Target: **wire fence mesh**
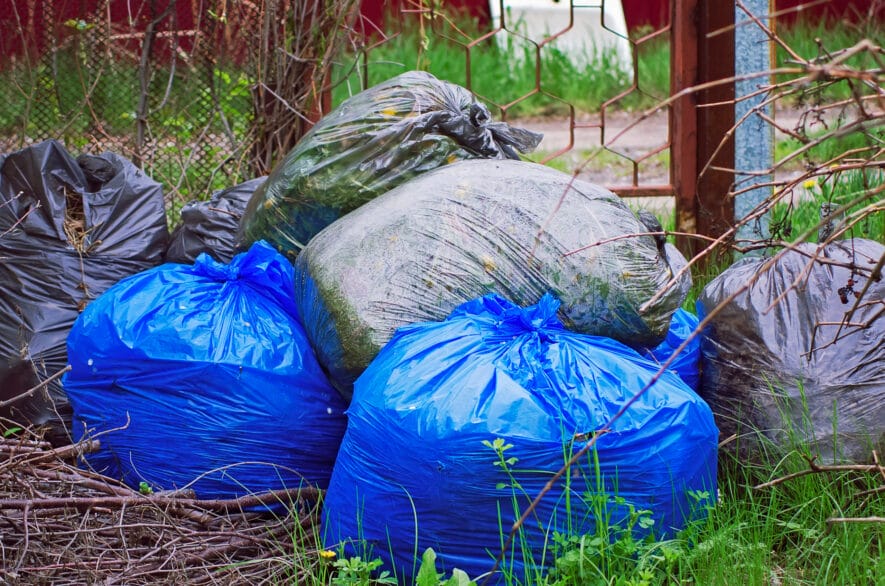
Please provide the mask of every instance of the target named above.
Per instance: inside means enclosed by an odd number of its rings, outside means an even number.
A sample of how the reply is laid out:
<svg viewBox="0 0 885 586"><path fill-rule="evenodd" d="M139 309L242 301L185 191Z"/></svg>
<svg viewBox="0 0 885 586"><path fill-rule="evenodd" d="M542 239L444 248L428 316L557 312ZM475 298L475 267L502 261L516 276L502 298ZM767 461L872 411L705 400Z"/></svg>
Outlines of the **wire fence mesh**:
<svg viewBox="0 0 885 586"><path fill-rule="evenodd" d="M0 23L0 151L7 152L49 138L59 139L71 150L90 153L113 151L129 158L164 185L173 222L181 205L192 199L206 199L214 191L266 173L320 115L347 96L408 69L423 69L471 89L505 120L532 116L525 124L549 135L535 159L572 172L588 158L596 159L594 179L626 194L667 193L669 189L643 190L640 185L669 184L667 113L657 113L651 133L640 126L621 134L629 120L620 113L668 94L669 62L646 64L641 57L648 46L666 46L670 27L628 36L619 3L603 0L596 4L558 3L541 26L526 26L536 15L516 12L497 1L470 13L452 3L405 0L391 9L381 21L352 24L356 0L336 2L269 0L260 3L215 1L196 4L166 0L61 2L0 0L0 8L10 16ZM450 52L448 61L438 61L430 47Z"/></svg>
<svg viewBox="0 0 885 586"><path fill-rule="evenodd" d="M220 22L201 13L191 13L189 22L181 22L174 2L161 7L157 1L132 4L138 10L119 19L114 2L94 2L88 10L72 13L64 3L38 2L38 21L17 29L23 46L38 48L30 54L22 52L4 67L3 102L17 105L1 120L5 151L52 137L63 141L69 149L94 153L111 150L129 158L166 186L169 204L174 207L184 199L201 196L248 175L246 155L253 117L248 78L238 65L243 56L225 54ZM2 37L11 38L6 30Z"/></svg>
<svg viewBox="0 0 885 586"><path fill-rule="evenodd" d="M0 153L54 137L73 151L93 153L112 151L131 159L165 187L171 215L189 199L206 199L213 191L268 172L273 156L290 148L307 128L323 90L315 84L323 69L315 41L334 27L343 27L354 0L335 3L335 11L323 11L324 2L210 2L195 4L165 0L66 2L41 1L29 3L7 0L0 7L8 16L0 24ZM333 50L336 43L325 43L326 50ZM302 27L303 22L314 22L316 27Z"/></svg>
<svg viewBox="0 0 885 586"><path fill-rule="evenodd" d="M605 185L624 195L671 195L669 111L666 107L641 120L642 110L667 98L670 90L669 22L658 28L646 26L627 31L621 3L610 0L591 2L512 2L492 0L484 11L474 3L438 3L415 0L404 0L384 13L362 21L357 28L364 33L335 71L336 97L353 93L409 69L425 69L440 78L468 87L501 118L546 134L533 159Z"/></svg>

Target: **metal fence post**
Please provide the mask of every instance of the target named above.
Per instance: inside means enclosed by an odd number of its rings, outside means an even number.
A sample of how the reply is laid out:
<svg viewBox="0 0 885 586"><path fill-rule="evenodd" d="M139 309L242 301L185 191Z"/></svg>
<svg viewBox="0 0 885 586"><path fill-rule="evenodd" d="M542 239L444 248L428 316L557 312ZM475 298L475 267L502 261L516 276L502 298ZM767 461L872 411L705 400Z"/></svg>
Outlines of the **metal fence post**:
<svg viewBox="0 0 885 586"><path fill-rule="evenodd" d="M726 232L733 220L733 202L728 196L734 181L734 146L730 134L734 119L734 39L733 24L735 4L733 0L712 3L701 0L672 0L671 5L672 39L671 90L674 95L685 92L671 107L671 135L672 139L671 170L676 199L676 231L714 237ZM692 256L705 247L706 242L690 237L679 237L676 243L684 253Z"/></svg>
<svg viewBox="0 0 885 586"><path fill-rule="evenodd" d="M735 11L736 80L735 127L735 166L737 174L735 189L735 220L740 221L752 214L773 194L772 175L764 171L771 169L774 161L774 127L760 115L773 116L773 106L764 104L766 95L759 93L759 85L767 85L767 78L757 76L770 70L772 55L772 43L763 28L750 19L756 18L761 25L768 26L771 0L745 0ZM769 238L769 218L767 213L739 226L736 235L741 245Z"/></svg>

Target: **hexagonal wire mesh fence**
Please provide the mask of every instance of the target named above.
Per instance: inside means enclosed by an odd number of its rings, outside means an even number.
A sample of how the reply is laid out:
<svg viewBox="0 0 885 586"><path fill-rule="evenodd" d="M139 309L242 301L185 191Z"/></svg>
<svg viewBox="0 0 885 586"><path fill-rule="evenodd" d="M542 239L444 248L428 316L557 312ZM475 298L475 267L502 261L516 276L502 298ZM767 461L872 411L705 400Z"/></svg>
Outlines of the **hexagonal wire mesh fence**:
<svg viewBox="0 0 885 586"><path fill-rule="evenodd" d="M670 23L654 28L648 25L627 30L622 4L613 0L555 2L551 0L491 0L487 2L429 2L425 0L405 0L365 14L359 28L364 35L361 42L336 71L336 100L410 69L422 69L472 90L500 119L544 133L545 139L531 158L616 190L621 196L673 196L669 171L670 143L667 107L644 116L642 112L667 99L670 92Z"/></svg>

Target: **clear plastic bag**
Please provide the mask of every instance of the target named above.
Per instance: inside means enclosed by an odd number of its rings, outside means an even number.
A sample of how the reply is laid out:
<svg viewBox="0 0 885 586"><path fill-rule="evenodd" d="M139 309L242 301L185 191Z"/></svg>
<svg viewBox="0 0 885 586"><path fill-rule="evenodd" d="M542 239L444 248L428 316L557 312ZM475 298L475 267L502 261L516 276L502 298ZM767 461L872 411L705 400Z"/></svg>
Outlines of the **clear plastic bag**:
<svg viewBox="0 0 885 586"><path fill-rule="evenodd" d="M492 120L488 109L463 87L440 80L425 72L408 72L368 89L348 99L318 122L273 170L265 184L260 187L250 201L241 223L241 239L245 245L262 238L293 256L320 230L343 214L418 175L456 161L475 158L518 159L518 152L530 152L540 143L541 135Z"/></svg>
<svg viewBox="0 0 885 586"><path fill-rule="evenodd" d="M611 337L634 347L654 347L665 338L673 313L680 307L692 282L687 272L673 283L676 272L686 261L673 246L659 246L646 227L618 196L607 190L545 166L528 162L475 160L448 165L410 181L341 218L312 239L296 260L296 297L305 326L320 359L335 384L348 396L352 383L399 326L442 319L459 304L488 293L496 293L524 306L533 304L550 291L562 302L558 316L567 327L581 333ZM661 291L660 299L647 307L643 307Z"/></svg>

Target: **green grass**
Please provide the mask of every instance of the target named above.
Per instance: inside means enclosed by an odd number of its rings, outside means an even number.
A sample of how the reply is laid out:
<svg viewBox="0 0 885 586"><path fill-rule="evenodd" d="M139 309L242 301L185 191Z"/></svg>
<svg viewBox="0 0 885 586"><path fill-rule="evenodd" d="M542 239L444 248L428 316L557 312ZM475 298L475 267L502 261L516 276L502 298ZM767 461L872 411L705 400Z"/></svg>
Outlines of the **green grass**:
<svg viewBox="0 0 885 586"><path fill-rule="evenodd" d="M857 237L885 243L885 210L882 193L874 194L873 190L885 183L885 172L873 169L852 170L825 176L817 180L809 180L806 188L810 196L795 203L779 203L772 210L771 230L774 237L790 241L797 241L804 233L811 232L805 241L818 242L817 226L820 222L820 210L822 204L829 204L840 208L848 206L842 214L852 225L842 238Z"/></svg>
<svg viewBox="0 0 885 586"><path fill-rule="evenodd" d="M872 584L884 571L882 539L885 533L881 526L835 525L829 528L825 519L832 517L866 516L870 513L854 495L860 491L873 489L877 484L874 476L845 473L809 475L771 488L753 489L755 485L807 469L808 463L795 451L780 453L773 451L770 459L753 465L728 459L721 463L720 485L721 501L709 510L708 519L690 526L673 540L638 545L631 560L622 559L618 572L589 582L566 578L546 584L682 584L727 585L738 583L761 586L779 582L786 584Z"/></svg>
<svg viewBox="0 0 885 586"><path fill-rule="evenodd" d="M885 29L876 21L854 24L841 20L801 20L794 24L777 31L778 35L788 47L802 59L809 60L819 59L828 60L842 51L851 48L862 39L868 39L880 47L885 43ZM813 85L805 92L790 99L798 104L822 102L841 100L851 97L853 89L869 96L870 90L855 82L834 80L830 82ZM846 60L845 65L858 70L882 68L868 51ZM777 67L796 67L795 60L783 47L777 47L776 58ZM786 80L789 76L783 76L778 81Z"/></svg>
<svg viewBox="0 0 885 586"><path fill-rule="evenodd" d="M785 169L799 169L843 162L844 158L868 158L873 156L885 141L885 127L873 127L869 129L857 130L840 136L838 127L834 127L829 130L818 130L800 139L789 137L779 140L775 144L774 158L776 163L782 163Z"/></svg>
<svg viewBox="0 0 885 586"><path fill-rule="evenodd" d="M873 475L831 474L808 475L768 489L753 489L754 485L807 469L808 465L796 450L781 455L775 450L769 459L754 465L727 459L722 465L721 483L722 501L713 511L706 525L694 537L696 544L679 567L680 580L689 579L698 584L732 584L737 577L744 584L769 584L777 582L788 584L875 584L876 576L884 576L882 539L885 535L881 525L826 525L829 517L867 516L870 512L854 494L874 488L877 483Z"/></svg>
<svg viewBox="0 0 885 586"><path fill-rule="evenodd" d="M337 104L362 89L409 70L426 70L441 79L463 86L467 85L467 60L469 51L471 89L492 108L506 106L508 118L568 114L570 104L579 111L596 112L604 103L630 87L632 73L621 70L612 51L588 53L578 62L550 45L540 51L540 70L536 71L535 46L513 36L508 37L506 47L491 38L470 48L470 41L483 35L474 22L460 21L453 25L441 20L433 28L406 21L400 33L364 53L346 55L336 70L336 86L333 92L333 104ZM666 97L669 91L669 46L665 36L643 42L638 49L640 78L639 89L618 102L616 108L627 110L647 107Z"/></svg>

